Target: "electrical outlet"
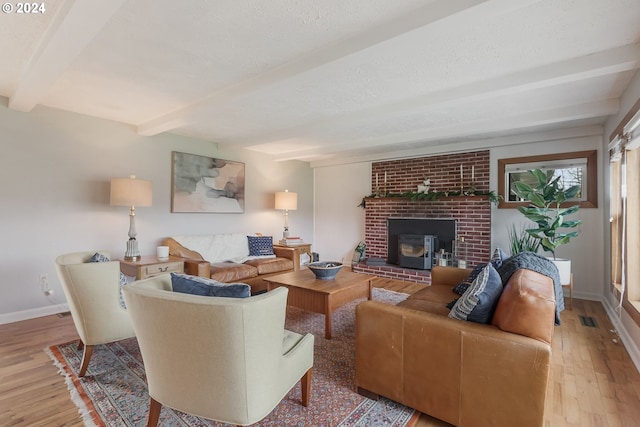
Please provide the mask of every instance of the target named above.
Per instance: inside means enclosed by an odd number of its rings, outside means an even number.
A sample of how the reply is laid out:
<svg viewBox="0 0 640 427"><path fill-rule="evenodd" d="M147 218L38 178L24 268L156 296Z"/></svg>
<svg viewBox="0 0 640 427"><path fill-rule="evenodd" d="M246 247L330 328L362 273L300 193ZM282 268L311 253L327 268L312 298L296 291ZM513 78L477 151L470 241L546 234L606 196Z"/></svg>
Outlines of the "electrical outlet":
<svg viewBox="0 0 640 427"><path fill-rule="evenodd" d="M48 282L48 276L44 273L39 275L39 283L43 291L47 291L49 289Z"/></svg>

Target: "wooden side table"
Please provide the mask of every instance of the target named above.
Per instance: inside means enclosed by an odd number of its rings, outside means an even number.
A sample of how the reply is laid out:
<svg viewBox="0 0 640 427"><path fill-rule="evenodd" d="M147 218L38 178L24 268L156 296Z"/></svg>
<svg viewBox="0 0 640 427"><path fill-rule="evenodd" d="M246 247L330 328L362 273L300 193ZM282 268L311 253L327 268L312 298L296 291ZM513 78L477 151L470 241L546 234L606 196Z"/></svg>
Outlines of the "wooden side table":
<svg viewBox="0 0 640 427"><path fill-rule="evenodd" d="M134 277L138 280L168 273L184 273L184 260L179 257L174 257L170 256L167 260L160 260L154 256L143 256L134 261L120 259L120 266L121 272L128 276Z"/></svg>
<svg viewBox="0 0 640 427"><path fill-rule="evenodd" d="M567 284L562 284L562 288L567 287L569 288L569 309L572 310L573 294L573 273L571 273L570 276L570 282Z"/></svg>
<svg viewBox="0 0 640 427"><path fill-rule="evenodd" d="M274 244L274 247L292 248L296 249L296 250L298 257L304 253L308 254L310 262L314 259L313 258L311 248L311 243L303 243L305 244L288 245Z"/></svg>

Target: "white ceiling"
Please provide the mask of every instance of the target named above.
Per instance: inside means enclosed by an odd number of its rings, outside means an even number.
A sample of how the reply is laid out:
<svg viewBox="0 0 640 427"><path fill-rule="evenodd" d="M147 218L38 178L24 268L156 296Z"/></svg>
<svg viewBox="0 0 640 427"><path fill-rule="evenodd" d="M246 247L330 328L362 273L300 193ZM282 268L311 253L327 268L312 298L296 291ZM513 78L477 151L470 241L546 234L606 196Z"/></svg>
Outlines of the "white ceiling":
<svg viewBox="0 0 640 427"><path fill-rule="evenodd" d="M640 65L640 0L108 0L46 0L44 13L25 15L14 12L0 14L0 95L8 98L9 108L25 112L42 105L132 124L142 136L168 132L203 138L220 144L265 152L277 160L297 159L314 163L365 155L384 158L388 153L540 131L600 125L619 109L619 97Z"/></svg>

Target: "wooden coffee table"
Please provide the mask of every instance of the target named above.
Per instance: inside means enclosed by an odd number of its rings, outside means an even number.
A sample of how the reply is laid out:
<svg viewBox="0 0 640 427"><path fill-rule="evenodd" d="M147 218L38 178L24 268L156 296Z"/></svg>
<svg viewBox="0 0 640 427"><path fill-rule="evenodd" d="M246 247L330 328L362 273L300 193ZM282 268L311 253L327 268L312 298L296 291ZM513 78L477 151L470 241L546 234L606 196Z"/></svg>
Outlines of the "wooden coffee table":
<svg viewBox="0 0 640 427"><path fill-rule="evenodd" d="M325 315L325 338L330 340L332 327L332 313L338 308L358 298L372 298L372 290L373 280L376 276L354 273L343 268L333 280L318 280L310 270L305 268L301 270L268 277L264 279L267 283L267 291L283 286L289 289L287 304L301 309Z"/></svg>

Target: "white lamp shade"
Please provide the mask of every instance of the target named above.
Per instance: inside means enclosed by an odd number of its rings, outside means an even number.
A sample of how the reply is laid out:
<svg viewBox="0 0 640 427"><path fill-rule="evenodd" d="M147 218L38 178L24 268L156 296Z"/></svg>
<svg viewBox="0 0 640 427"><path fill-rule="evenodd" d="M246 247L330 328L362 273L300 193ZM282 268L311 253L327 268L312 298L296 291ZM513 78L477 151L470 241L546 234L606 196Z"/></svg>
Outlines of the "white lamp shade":
<svg viewBox="0 0 640 427"><path fill-rule="evenodd" d="M134 175L128 178L111 178L110 205L117 206L135 206L139 207L152 206L152 181L136 179Z"/></svg>
<svg viewBox="0 0 640 427"><path fill-rule="evenodd" d="M275 192L275 209L288 210L297 210L297 193L293 192L283 191L285 192Z"/></svg>

